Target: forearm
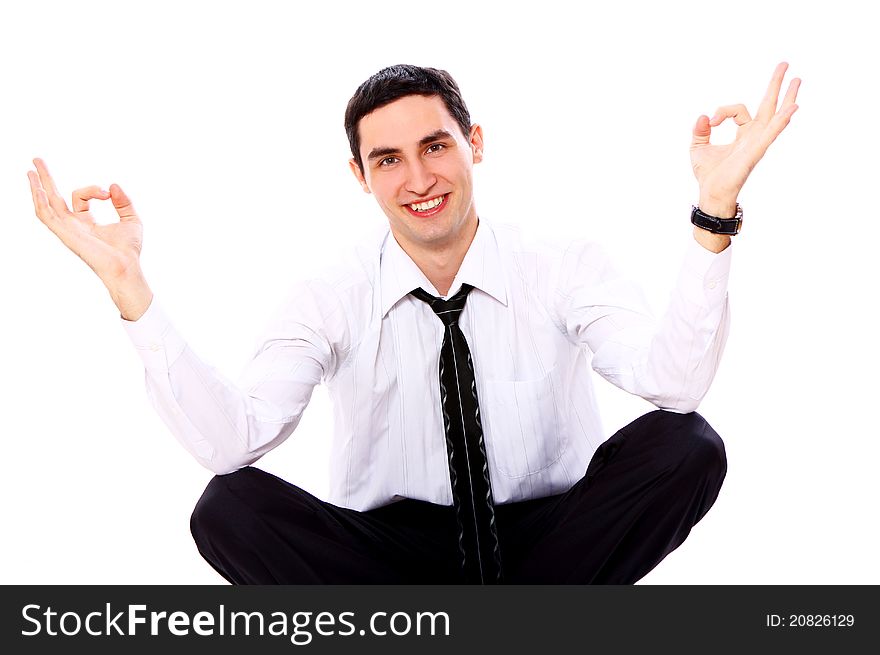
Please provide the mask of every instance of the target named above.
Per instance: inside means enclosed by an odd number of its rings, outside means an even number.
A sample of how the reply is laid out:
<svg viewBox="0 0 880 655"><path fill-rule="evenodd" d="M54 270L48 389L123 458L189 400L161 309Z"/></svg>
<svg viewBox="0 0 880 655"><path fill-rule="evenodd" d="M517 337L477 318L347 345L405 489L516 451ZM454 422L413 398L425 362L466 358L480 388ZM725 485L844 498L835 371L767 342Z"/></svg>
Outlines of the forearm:
<svg viewBox="0 0 880 655"><path fill-rule="evenodd" d="M260 389L245 389L228 379L186 347L180 355L168 368L146 368L146 390L154 409L181 445L203 466L217 474L226 474L252 463L284 441L295 429L310 398L313 384L286 379L285 390L289 396L279 400L262 393Z"/></svg>
<svg viewBox="0 0 880 655"><path fill-rule="evenodd" d="M697 306L685 300L676 290L648 350L641 385L645 391L652 390L655 396L651 401L658 406L681 412L694 411L708 392L718 370L730 330L730 314L729 301L726 295L719 306ZM710 291L714 296L715 288Z"/></svg>
<svg viewBox="0 0 880 655"><path fill-rule="evenodd" d="M601 376L619 388L644 399L661 408L682 413L694 411L708 391L717 371L730 328L729 306L727 300L715 309L703 309L696 317L687 311L691 307L685 307L675 299L664 315L656 324L645 320L641 325L633 324L621 329L593 355L592 366Z"/></svg>
<svg viewBox="0 0 880 655"><path fill-rule="evenodd" d="M202 465L216 473L228 473L253 462L280 443L294 430L321 374L320 368L300 359L296 344L278 345L277 350L268 345L247 365L243 378L237 383L227 378L194 353L171 323L160 304L154 300L138 322L121 321L137 350L146 370L145 380L149 399L155 410L177 439Z"/></svg>
<svg viewBox="0 0 880 655"><path fill-rule="evenodd" d="M693 411L708 391L717 371L730 329L730 314L727 290L731 251L725 248L723 254L711 254L698 247L690 246L665 312L653 337L646 365L646 381L653 383L661 398L677 411ZM710 237L723 236L729 241L730 237L699 230Z"/></svg>
<svg viewBox="0 0 880 655"><path fill-rule="evenodd" d="M587 270L583 276L582 295L574 297L573 304L584 309L568 313L568 331L577 341L586 342L593 354L592 367L615 386L646 399L659 407L681 412L693 411L708 390L718 366L729 329L729 309L727 305L727 282L731 254L729 249L720 254L713 254L697 244L689 246L667 309L659 321L654 320L637 286L625 278L603 274L592 284ZM602 259L593 255L593 266Z"/></svg>

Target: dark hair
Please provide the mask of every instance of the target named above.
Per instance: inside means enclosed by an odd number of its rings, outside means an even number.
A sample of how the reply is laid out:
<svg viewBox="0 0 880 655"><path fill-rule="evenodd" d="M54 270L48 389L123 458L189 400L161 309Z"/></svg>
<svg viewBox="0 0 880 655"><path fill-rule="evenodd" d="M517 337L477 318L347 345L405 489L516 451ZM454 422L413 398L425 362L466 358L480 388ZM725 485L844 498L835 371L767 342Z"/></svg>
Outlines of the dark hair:
<svg viewBox="0 0 880 655"><path fill-rule="evenodd" d="M468 138L471 125L470 115L456 83L448 72L433 68L427 68L411 65L394 65L381 70L361 84L348 103L345 114L345 128L352 154L362 173L364 169L360 153L360 137L358 127L360 119L377 109L393 102L402 97L413 95L440 96L449 112L459 125L465 137Z"/></svg>

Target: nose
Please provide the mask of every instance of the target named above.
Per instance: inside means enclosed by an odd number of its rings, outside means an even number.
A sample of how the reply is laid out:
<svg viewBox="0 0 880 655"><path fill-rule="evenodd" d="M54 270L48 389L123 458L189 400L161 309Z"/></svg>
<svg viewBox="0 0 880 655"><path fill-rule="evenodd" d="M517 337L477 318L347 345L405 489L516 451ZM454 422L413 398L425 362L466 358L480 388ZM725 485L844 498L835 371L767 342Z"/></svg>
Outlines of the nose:
<svg viewBox="0 0 880 655"><path fill-rule="evenodd" d="M417 159L410 162L407 171L406 190L418 196L422 196L427 195L430 190L436 183L436 177L429 167L422 161Z"/></svg>

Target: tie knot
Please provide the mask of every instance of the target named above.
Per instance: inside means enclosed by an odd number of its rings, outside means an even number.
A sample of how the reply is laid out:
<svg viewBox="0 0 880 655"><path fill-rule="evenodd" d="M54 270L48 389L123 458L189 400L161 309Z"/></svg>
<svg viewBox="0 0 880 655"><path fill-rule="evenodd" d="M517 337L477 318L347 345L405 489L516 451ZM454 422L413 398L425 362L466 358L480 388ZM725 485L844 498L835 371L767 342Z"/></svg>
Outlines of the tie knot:
<svg viewBox="0 0 880 655"><path fill-rule="evenodd" d="M446 300L436 297L419 288L413 290L411 294L417 298L427 303L443 322L448 327L457 323L459 317L464 308L468 293L474 288L467 284L462 284L460 291L452 297Z"/></svg>

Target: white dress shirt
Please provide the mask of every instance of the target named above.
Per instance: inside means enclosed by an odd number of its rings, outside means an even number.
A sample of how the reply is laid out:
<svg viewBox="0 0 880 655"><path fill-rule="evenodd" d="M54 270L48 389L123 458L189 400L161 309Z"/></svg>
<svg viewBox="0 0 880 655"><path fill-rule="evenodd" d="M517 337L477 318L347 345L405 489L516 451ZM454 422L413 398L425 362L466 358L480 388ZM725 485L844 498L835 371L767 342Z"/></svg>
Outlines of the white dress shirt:
<svg viewBox="0 0 880 655"><path fill-rule="evenodd" d="M293 433L317 383L326 383L335 413L329 502L359 510L371 509L404 497L451 506L452 500L439 393L439 355L445 327L428 305L408 294L416 287L440 295L385 226L341 263L293 286L267 327L251 362L235 384L196 356L176 330L155 298L141 319L122 322L145 363L147 392L155 409L181 443L201 464L221 475L253 463ZM564 492L582 477L594 451L605 438L593 390L590 367L611 383L664 409L683 413L695 410L713 380L729 331L727 284L732 246L717 255L691 240L667 310L659 321L652 317L640 288L615 272L603 248L588 240L561 244L527 239L517 226L491 225L483 218L446 298L456 293L464 282L473 286L459 323L472 353L493 494L497 505Z"/></svg>

